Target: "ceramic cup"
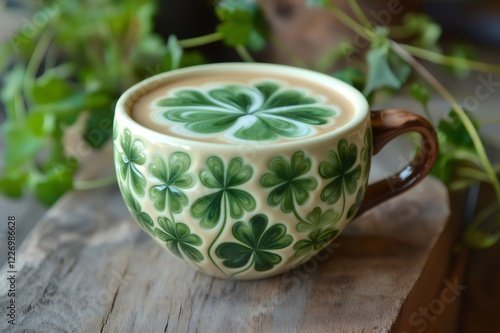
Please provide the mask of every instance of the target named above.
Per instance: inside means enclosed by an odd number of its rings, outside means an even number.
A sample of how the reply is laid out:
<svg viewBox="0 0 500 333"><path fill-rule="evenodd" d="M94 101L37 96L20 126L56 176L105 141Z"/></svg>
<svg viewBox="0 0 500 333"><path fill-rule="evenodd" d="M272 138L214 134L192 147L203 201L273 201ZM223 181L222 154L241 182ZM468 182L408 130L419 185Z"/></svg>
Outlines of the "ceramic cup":
<svg viewBox="0 0 500 333"><path fill-rule="evenodd" d="M127 206L140 227L163 247L191 266L213 276L229 279L260 279L283 273L310 259L339 235L347 224L358 215L415 185L427 175L436 159L438 144L433 127L422 117L404 110L369 111L368 103L361 93L347 84L330 76L307 70L280 65L231 63L196 66L157 75L137 84L125 92L117 102L113 135L115 164L119 186ZM218 94L200 90L202 95L219 96L224 107L236 107L242 115L228 119L223 115L204 116L203 98L190 102L171 100L161 105L177 105L177 110L168 116L177 121L183 136L169 135L143 126L131 117L131 111L137 101L164 84L188 77L208 77L228 73L253 73L257 72L301 79L304 86L293 95L293 87L255 86L234 93L229 86L218 86ZM421 134L421 144L412 162L392 177L368 185L371 158L390 140L408 131ZM287 112L298 105L314 104L316 96L308 90L307 82L324 85L334 94L345 96L351 105L352 117L347 123L316 135L315 128L328 121L329 113L311 107L300 113ZM242 117L252 106L241 107L233 103L259 103L262 108L271 95L280 90L281 101L272 101L286 111L273 118L272 126L262 126L266 114L253 114L251 119ZM236 137L234 142L214 142L208 139L215 132L226 132ZM185 96L178 91L166 99ZM198 123L189 122L191 115Z"/></svg>

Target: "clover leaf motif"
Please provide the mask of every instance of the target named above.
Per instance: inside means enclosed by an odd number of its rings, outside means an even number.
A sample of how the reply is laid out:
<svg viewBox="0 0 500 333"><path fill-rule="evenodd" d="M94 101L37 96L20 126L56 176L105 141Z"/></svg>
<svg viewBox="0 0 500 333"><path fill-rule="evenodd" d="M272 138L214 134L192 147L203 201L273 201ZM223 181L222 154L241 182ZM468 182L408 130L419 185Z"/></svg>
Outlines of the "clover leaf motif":
<svg viewBox="0 0 500 333"><path fill-rule="evenodd" d="M330 204L336 203L345 192L352 194L356 191L358 181L361 176L361 165L354 166L357 159L357 146L354 144L349 145L345 139L341 139L338 145L338 152L329 151L326 156L326 161L322 161L319 166L319 172L322 178L327 179L333 179L323 189L320 196L321 200Z"/></svg>
<svg viewBox="0 0 500 333"><path fill-rule="evenodd" d="M329 229L321 230L318 229L310 233L307 239L303 239L297 242L293 247L295 251L293 258L305 256L311 253L315 253L317 252L329 244L339 233L338 229L330 228Z"/></svg>
<svg viewBox="0 0 500 333"><path fill-rule="evenodd" d="M122 152L117 154L117 159L119 167L119 173L122 180L130 179L131 186L136 194L142 197L145 193L146 180L143 174L137 169L136 165L143 165L146 161L146 157L144 153L144 143L138 139L132 140L132 136L129 130L125 129L120 141Z"/></svg>
<svg viewBox="0 0 500 333"><path fill-rule="evenodd" d="M262 214L254 215L250 220L248 225L242 221L235 223L232 229L232 235L240 242L225 242L219 245L216 250L216 255L222 260L225 267L234 269L248 266L247 269L254 265L255 271L266 271L271 269L282 261L281 256L271 251L287 248L293 241L292 236L286 233L287 231L286 227L281 223L275 224L268 228L268 218Z"/></svg>
<svg viewBox="0 0 500 333"><path fill-rule="evenodd" d="M293 212L295 203L302 205L311 197L309 192L315 190L318 184L314 177L302 177L311 170L311 160L305 156L304 152L298 150L292 157L289 164L283 157L275 157L269 164L269 169L272 171L263 175L261 179L261 186L268 188L274 188L268 196L268 203L272 206L281 205L281 209L285 213Z"/></svg>
<svg viewBox="0 0 500 333"><path fill-rule="evenodd" d="M364 198L366 188L365 186L361 186L357 193L355 202L350 208L347 213L347 219L349 219L353 217L357 212L361 206Z"/></svg>
<svg viewBox="0 0 500 333"><path fill-rule="evenodd" d="M181 258L184 256L195 262L201 262L204 258L203 254L197 249L194 247L202 245L202 240L198 235L191 233L190 229L186 224L178 222L173 222L165 217L158 217L158 224L161 228L155 228L154 233L158 238L165 242L168 248L176 255Z"/></svg>
<svg viewBox="0 0 500 333"><path fill-rule="evenodd" d="M195 218L200 219L200 225L204 228L213 228L218 224L227 203L229 212L232 218L241 218L245 211L250 212L256 208L256 202L252 195L242 189L236 188L247 182L253 175L253 168L249 165L245 164L242 158L238 157L231 159L226 169L221 158L216 156L212 156L207 159L207 168L200 171L200 181L206 187L215 191L196 200L191 207L191 213Z"/></svg>
<svg viewBox="0 0 500 333"><path fill-rule="evenodd" d="M327 124L327 118L337 114L335 109L320 104L321 100L315 97L307 96L305 91L285 88L274 82L265 81L249 86L238 84L229 84L202 90L193 88L178 90L170 97L160 99L156 104L160 109L161 118L168 122L185 123L184 128L192 132L206 135L226 132L225 135L233 139L258 141L275 140L281 137L286 138L295 138L302 137L315 133L312 126Z"/></svg>
<svg viewBox="0 0 500 333"><path fill-rule="evenodd" d="M300 221L296 227L298 232L307 232L309 231L320 230L324 227L332 224L337 222L340 216L340 215L332 209L327 209L324 213L320 207L315 207L307 216L307 220Z"/></svg>
<svg viewBox="0 0 500 333"><path fill-rule="evenodd" d="M143 211L141 206L139 202L134 197L132 193L126 187L126 185L121 185L122 190L123 194L124 200L129 210L141 228L148 233L152 235L153 233L153 229L154 223L151 217L147 213Z"/></svg>
<svg viewBox="0 0 500 333"><path fill-rule="evenodd" d="M151 187L149 193L150 198L154 203L155 210L163 211L167 205L169 210L174 213L180 213L184 207L188 204L188 197L180 190L192 187L194 183L194 176L185 173L189 168L191 164L191 160L188 154L181 152L174 152L169 158L167 163L161 156L155 156L152 163L148 168L153 177L157 179L160 183Z"/></svg>

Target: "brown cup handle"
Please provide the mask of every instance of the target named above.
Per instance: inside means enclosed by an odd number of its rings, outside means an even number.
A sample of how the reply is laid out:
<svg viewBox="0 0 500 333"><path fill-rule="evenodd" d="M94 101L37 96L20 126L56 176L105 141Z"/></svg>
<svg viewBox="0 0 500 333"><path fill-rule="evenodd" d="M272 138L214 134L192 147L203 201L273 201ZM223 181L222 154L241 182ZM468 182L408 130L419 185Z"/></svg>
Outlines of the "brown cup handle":
<svg viewBox="0 0 500 333"><path fill-rule="evenodd" d="M383 202L409 189L419 183L431 170L437 158L439 146L436 133L432 125L424 118L408 111L391 109L392 110L372 111L371 116L373 139L373 155L375 155L390 141L401 134L409 132L416 132L420 134L422 138L418 151L414 159L398 173L390 177L372 184L367 187L364 199L357 214L358 216L366 211Z"/></svg>

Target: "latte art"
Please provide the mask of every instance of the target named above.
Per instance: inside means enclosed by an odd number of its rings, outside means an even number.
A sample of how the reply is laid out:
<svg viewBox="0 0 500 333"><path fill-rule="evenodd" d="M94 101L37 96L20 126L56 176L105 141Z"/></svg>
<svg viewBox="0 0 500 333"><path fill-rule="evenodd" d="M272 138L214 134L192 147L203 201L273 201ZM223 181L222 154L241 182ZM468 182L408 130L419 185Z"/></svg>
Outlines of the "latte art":
<svg viewBox="0 0 500 333"><path fill-rule="evenodd" d="M201 78L180 80L159 88L143 98L133 108L132 117L145 126L169 135L194 140L224 143L263 142L275 143L308 138L330 131L347 123L353 116L344 97L323 87L316 87L311 83L296 84L279 78L270 78L263 74L254 76L245 72L245 76L229 75L218 75L221 77Z"/></svg>
<svg viewBox="0 0 500 333"><path fill-rule="evenodd" d="M338 113L333 107L322 106L321 102L324 98L309 96L306 91L284 88L280 83L267 81L247 86L239 84L228 84L212 85L206 88L181 88L171 92L170 97L164 98L157 101L154 106L156 110L152 115L157 122L170 127L181 135L202 137L214 134L222 134L230 140L273 141L281 137L289 139L296 138L303 138L315 133L313 125L323 125L328 122L328 118ZM182 128L174 124L184 123Z"/></svg>

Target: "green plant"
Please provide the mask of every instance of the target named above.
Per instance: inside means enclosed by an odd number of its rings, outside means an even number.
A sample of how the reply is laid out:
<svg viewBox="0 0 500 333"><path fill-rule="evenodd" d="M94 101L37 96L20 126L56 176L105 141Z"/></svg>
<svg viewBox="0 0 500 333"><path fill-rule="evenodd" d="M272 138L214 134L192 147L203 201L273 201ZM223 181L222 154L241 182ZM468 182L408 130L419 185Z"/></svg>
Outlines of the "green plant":
<svg viewBox="0 0 500 333"><path fill-rule="evenodd" d="M410 84L410 74L413 70L431 88L450 104L451 108L448 118L440 119L436 125L439 135L441 148L438 162L432 173L439 177L452 190L469 186L474 183L485 182L492 186L496 196L491 207L477 218L465 230L462 244L479 248L489 247L500 239L500 182L490 161L478 132L478 122L456 100L452 95L416 58L421 58L444 66L467 71L474 70L500 74L500 65L481 63L459 56L448 56L441 53L438 41L441 32L439 26L424 15L411 13L406 15L401 26L373 26L366 17L356 0L348 1L354 15L354 19L330 1L318 0L310 0L309 4L323 7L334 15L349 28L370 43L366 57L365 76L358 74L356 83L368 98L372 98L378 91L386 89L401 91L405 86ZM410 88L410 95L421 103L428 118L433 121L427 105L431 93L423 85L413 83ZM487 214L499 214L496 223L483 230L481 223ZM398 43L393 38L404 37L411 40L412 45ZM358 73L364 68L349 68L340 72ZM354 46L344 44L344 49L354 50Z"/></svg>
<svg viewBox="0 0 500 333"><path fill-rule="evenodd" d="M115 182L114 178L85 182L74 181L74 175L83 156L77 152L68 153L65 149L64 137L68 127L83 122L82 136L91 147L98 148L107 142L112 133L113 104L125 89L136 82L156 73L207 62L200 53L190 50L194 47L221 41L227 46L234 48L244 61L254 61L249 51L259 51L266 43L273 42L259 6L252 2L240 0L220 0L215 5L215 11L220 21L214 32L204 36L181 40L172 35L165 41L153 31L152 23L155 12L155 0L128 0L120 2L109 0L66 1L62 4L55 0L46 3L51 7L50 18L28 34L24 28L0 47L0 71L7 70L2 78L3 87L0 97L8 117L0 129L6 141L5 166L0 178L0 192L12 197L19 197L26 191L32 192L43 202L50 205L68 190L95 187ZM401 92L408 87L411 95L421 103L428 118L435 123L441 142L441 153L433 173L452 189L465 188L476 182L490 183L496 195L493 205L484 212L464 232L464 244L476 247L490 246L500 238L500 217L496 224L483 228L483 221L487 215L499 214L500 202L500 183L486 153L478 132L479 126L470 113L463 109L449 92L416 58L421 58L458 71L462 75L469 71L484 71L500 74L500 66L470 60L462 49L450 56L442 53L439 43L440 27L423 14L407 14L400 26L374 26L367 18L356 0L348 0L352 15L348 14L330 1L320 0L308 0L309 5L323 7L368 43L365 62L357 62L332 74L358 88L371 100L383 91ZM343 42L334 50L319 58L314 70L323 70L341 57L350 58L361 52L354 43ZM451 110L448 117L434 121L427 105L431 93L428 86L450 104ZM123 160L123 171L126 176L129 159L140 159L140 149L132 142L125 142L129 156ZM141 191L140 179L136 179L136 190ZM402 37L408 42L404 44L394 41ZM412 73L418 74L418 83L413 78ZM318 234L315 239L324 237Z"/></svg>

